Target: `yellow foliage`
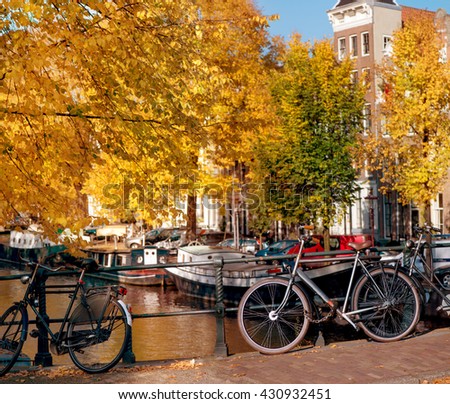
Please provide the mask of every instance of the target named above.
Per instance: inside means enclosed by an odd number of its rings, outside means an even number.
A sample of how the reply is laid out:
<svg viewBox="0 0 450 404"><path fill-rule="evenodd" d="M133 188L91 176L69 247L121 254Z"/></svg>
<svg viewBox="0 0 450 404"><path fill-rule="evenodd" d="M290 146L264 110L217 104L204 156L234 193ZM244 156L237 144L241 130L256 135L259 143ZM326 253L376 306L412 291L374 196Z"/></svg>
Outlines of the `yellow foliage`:
<svg viewBox="0 0 450 404"><path fill-rule="evenodd" d="M378 134L363 138L362 159L369 163L370 169L381 170L386 190L391 189L398 191L403 203L415 202L421 206L426 206L442 189L450 163L450 141L448 135L450 127L449 107L450 81L450 64L442 59L441 49L445 45L430 16L420 14L406 21L404 28L395 33L393 43L393 56L379 68L383 84L384 99L382 104L385 126Z"/></svg>
<svg viewBox="0 0 450 404"><path fill-rule="evenodd" d="M208 176L199 162L200 150L211 165L223 166L248 158L256 136L266 137L270 127L269 94L265 85L267 72L262 52L267 43L267 20L247 1L212 2L207 0L146 1L136 3L87 1L83 2L6 2L3 6L8 19L1 22L0 97L0 174L2 178L0 216L7 220L22 212L35 216L53 233L61 225L72 227L82 225L87 213L86 194L93 195L101 202L108 185L116 192L115 184L154 184L155 199L164 199L164 186L179 177L186 181L193 176L205 181ZM145 208L150 219L174 211L157 204L142 205L136 194L125 209L123 204L110 211L116 217L124 217L131 210Z"/></svg>

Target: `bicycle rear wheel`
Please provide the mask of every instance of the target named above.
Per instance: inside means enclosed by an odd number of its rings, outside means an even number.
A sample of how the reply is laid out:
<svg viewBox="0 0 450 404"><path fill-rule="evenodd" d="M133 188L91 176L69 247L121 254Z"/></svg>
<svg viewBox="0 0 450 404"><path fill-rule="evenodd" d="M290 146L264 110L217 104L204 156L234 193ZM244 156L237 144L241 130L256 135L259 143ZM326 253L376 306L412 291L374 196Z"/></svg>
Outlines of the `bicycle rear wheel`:
<svg viewBox="0 0 450 404"><path fill-rule="evenodd" d="M309 322L306 313L311 314L310 302L305 294L298 286L293 285L285 305L277 315L275 311L283 301L288 287L288 281L284 279L270 279L261 281L249 288L240 301L238 312L238 323L241 333L248 344L257 351L267 354L276 354L286 352L297 346L307 333Z"/></svg>
<svg viewBox="0 0 450 404"><path fill-rule="evenodd" d="M114 299L110 300L106 309L102 316L102 310L105 300L105 295L95 295L88 298L89 310L86 306L81 305L75 310L68 328L68 348L69 354L72 360L77 367L88 373L99 373L107 371L116 365L122 357L125 351L130 336L131 328L127 321L125 309Z"/></svg>
<svg viewBox="0 0 450 404"><path fill-rule="evenodd" d="M358 282L354 290L352 301L354 311L363 310L359 315L358 323L367 336L379 342L390 342L399 340L410 334L415 328L420 318L421 304L420 296L413 282L407 275L392 268L385 267L372 270L369 277L364 276Z"/></svg>
<svg viewBox="0 0 450 404"><path fill-rule="evenodd" d="M28 318L23 308L20 305L16 304L6 310L0 318L0 376L5 375L13 366L17 360L27 336Z"/></svg>

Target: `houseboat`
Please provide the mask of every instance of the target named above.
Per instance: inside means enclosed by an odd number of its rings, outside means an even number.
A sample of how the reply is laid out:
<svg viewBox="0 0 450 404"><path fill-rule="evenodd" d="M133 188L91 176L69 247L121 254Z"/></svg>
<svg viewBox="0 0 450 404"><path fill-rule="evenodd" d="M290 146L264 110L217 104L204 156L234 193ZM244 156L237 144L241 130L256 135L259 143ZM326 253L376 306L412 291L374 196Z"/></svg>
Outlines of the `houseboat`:
<svg viewBox="0 0 450 404"><path fill-rule="evenodd" d="M254 258L253 254L242 253L232 249L214 246L187 246L178 249L177 266L166 267L165 270L177 287L180 292L187 295L208 300L215 300L216 286L216 270L213 264L215 258L221 257L225 260ZM270 275L271 271L275 267L268 265L256 266L254 262L244 263L239 263L227 264L223 267L222 276L223 274L224 297L224 301L236 303L247 289L259 280ZM197 261L200 265L191 265ZM183 266L183 263L189 263L189 266ZM207 265L202 264L209 261Z"/></svg>
<svg viewBox="0 0 450 404"><path fill-rule="evenodd" d="M37 261L44 258L51 257L61 254L67 249L63 244L56 244L43 237L42 232L30 229L26 230L17 230L7 231L2 229L0 240L0 259L4 265L11 266L17 268L22 268L26 260Z"/></svg>
<svg viewBox="0 0 450 404"><path fill-rule="evenodd" d="M158 248L154 246L146 246L142 248L129 249L104 246L100 248L98 247L88 248L84 251L99 264L98 272L88 272L88 276L120 283L143 286L165 285L171 282L163 268L154 268L149 266L166 263L168 259L169 250Z"/></svg>

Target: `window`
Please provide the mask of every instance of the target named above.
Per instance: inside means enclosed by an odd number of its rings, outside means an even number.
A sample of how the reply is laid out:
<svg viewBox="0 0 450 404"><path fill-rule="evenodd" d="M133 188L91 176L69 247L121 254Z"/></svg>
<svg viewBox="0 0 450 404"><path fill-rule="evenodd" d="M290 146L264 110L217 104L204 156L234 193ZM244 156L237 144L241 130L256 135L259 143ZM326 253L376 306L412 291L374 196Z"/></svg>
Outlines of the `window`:
<svg viewBox="0 0 450 404"><path fill-rule="evenodd" d="M436 209L435 222L437 225L441 230L442 233L444 229L444 207L443 194L439 193L436 199Z"/></svg>
<svg viewBox="0 0 450 404"><path fill-rule="evenodd" d="M126 257L122 255L117 255L116 260L116 265L119 266L125 266L126 264Z"/></svg>
<svg viewBox="0 0 450 404"><path fill-rule="evenodd" d="M351 79L352 84L357 84L358 80L358 72L357 70L353 70L351 73L350 77Z"/></svg>
<svg viewBox="0 0 450 404"><path fill-rule="evenodd" d="M339 60L341 60L345 58L346 54L346 39L344 38L339 38L338 42L339 50L338 49Z"/></svg>
<svg viewBox="0 0 450 404"><path fill-rule="evenodd" d="M355 218L356 224L355 222L356 227L361 228L363 227L363 214L362 197L360 188L357 192L357 198L355 202L356 212Z"/></svg>
<svg viewBox="0 0 450 404"><path fill-rule="evenodd" d="M363 130L365 135L367 135L371 128L371 105L366 103L363 109L363 123L362 121L363 126Z"/></svg>
<svg viewBox="0 0 450 404"><path fill-rule="evenodd" d="M355 35L350 37L350 54L352 58L356 58L358 55L357 38L357 36Z"/></svg>
<svg viewBox="0 0 450 404"><path fill-rule="evenodd" d="M392 52L392 37L390 36L383 36L383 50L384 54L390 56Z"/></svg>
<svg viewBox="0 0 450 404"><path fill-rule="evenodd" d="M363 33L362 34L362 55L365 56L369 55L370 51L369 37L369 33L367 32Z"/></svg>

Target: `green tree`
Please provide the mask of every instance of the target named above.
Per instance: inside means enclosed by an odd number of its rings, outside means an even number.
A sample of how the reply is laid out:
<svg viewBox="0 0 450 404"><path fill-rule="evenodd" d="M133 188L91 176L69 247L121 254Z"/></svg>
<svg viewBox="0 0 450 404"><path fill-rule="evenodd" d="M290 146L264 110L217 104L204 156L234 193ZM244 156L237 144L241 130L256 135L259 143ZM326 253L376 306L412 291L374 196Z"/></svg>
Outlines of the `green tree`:
<svg viewBox="0 0 450 404"><path fill-rule="evenodd" d="M279 132L272 137L270 145L258 148L258 160L259 172L268 190L269 202L273 210L288 222L321 222L326 237L329 233L329 229L341 210L346 208L352 200L356 186L356 171L352 165L352 149L359 129L364 100L364 90L358 83L354 83L351 78L352 64L349 59L338 63L331 44L327 41L316 42L312 47L309 43L302 42L300 37L296 36L291 39L288 49L282 59L283 68L274 77L273 94L280 122Z"/></svg>

